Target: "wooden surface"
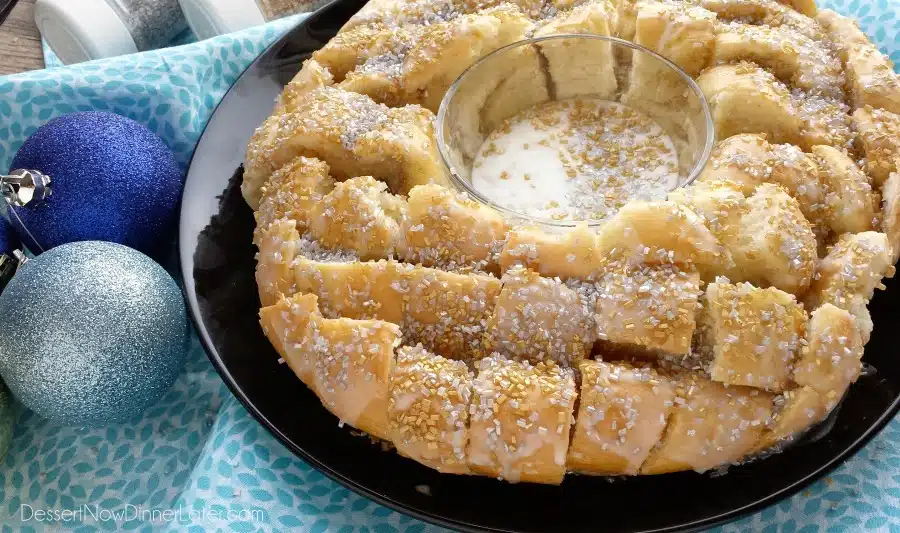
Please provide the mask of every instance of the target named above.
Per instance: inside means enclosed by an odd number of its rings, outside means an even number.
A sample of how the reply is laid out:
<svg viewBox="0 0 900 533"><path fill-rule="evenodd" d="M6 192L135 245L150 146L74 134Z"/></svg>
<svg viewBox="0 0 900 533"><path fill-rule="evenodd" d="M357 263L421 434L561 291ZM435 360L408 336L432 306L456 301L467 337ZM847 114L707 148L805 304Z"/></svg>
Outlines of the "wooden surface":
<svg viewBox="0 0 900 533"><path fill-rule="evenodd" d="M19 0L7 19L0 26L0 75L8 74L43 68L44 66L40 35L34 21L34 0Z"/></svg>

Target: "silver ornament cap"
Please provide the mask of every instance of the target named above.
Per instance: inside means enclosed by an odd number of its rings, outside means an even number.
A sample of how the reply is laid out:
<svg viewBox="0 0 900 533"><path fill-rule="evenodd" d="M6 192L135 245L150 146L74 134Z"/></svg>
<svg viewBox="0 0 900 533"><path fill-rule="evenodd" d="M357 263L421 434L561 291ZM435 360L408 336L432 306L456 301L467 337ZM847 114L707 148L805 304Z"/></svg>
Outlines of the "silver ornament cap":
<svg viewBox="0 0 900 533"><path fill-rule="evenodd" d="M52 195L51 177L37 170L15 169L6 175L0 175L0 190L8 205L19 207L38 205Z"/></svg>

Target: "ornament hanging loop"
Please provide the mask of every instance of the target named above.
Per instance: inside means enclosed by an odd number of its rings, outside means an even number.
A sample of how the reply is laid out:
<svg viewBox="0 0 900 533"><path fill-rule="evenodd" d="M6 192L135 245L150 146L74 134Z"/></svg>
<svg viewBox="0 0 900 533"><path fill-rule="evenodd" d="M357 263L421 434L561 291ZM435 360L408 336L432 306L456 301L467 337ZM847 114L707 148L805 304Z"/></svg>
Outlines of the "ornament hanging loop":
<svg viewBox="0 0 900 533"><path fill-rule="evenodd" d="M21 207L38 205L52 195L50 176L35 170L16 169L12 171L7 175L0 175L0 192L10 206Z"/></svg>

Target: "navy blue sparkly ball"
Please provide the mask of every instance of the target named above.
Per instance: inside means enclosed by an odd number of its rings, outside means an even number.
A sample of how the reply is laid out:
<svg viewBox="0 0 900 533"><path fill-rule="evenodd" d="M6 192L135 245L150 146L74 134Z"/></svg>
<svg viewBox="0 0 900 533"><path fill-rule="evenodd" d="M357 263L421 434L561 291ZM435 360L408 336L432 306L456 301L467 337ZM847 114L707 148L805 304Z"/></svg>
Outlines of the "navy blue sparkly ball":
<svg viewBox="0 0 900 533"><path fill-rule="evenodd" d="M0 217L0 254L11 254L12 251L19 248L20 244L18 238L8 222L4 218Z"/></svg>
<svg viewBox="0 0 900 533"><path fill-rule="evenodd" d="M157 252L173 228L184 179L171 150L148 128L128 118L105 112L79 112L61 116L44 125L25 141L13 160L11 169L36 170L50 176L52 195L38 204L13 208L16 216L11 217L15 229L27 247L35 253L69 242L95 240L115 242L149 253Z"/></svg>
<svg viewBox="0 0 900 533"><path fill-rule="evenodd" d="M98 426L133 419L164 395L174 382L184 365L188 346L188 324L181 290L164 269L140 252L114 243L88 241L61 245L24 263L0 296L0 373L13 395L36 413L62 424L80 426Z"/></svg>

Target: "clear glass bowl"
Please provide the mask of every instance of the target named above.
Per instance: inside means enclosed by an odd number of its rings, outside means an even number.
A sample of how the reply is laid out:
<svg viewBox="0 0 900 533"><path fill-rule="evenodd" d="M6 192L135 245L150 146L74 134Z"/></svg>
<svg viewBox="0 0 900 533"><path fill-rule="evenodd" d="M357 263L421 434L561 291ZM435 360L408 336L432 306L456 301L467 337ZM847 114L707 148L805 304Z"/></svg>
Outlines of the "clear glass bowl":
<svg viewBox="0 0 900 533"><path fill-rule="evenodd" d="M471 66L453 83L441 102L437 120L437 141L442 158L454 186L479 201L515 218L544 225L568 227L578 223L603 224L603 218L573 216L565 219L541 217L500 205L472 185L472 170L479 151L490 134L502 126L508 131L511 117L521 117L522 112L550 102L576 99L613 102L612 106L624 105L655 121L672 142L667 145L673 168L677 166L677 178L666 182L675 184L669 190L689 184L703 171L713 146L714 131L707 101L697 84L675 64L646 48L620 39L596 35L579 34L540 37L517 42L490 53Z"/></svg>

